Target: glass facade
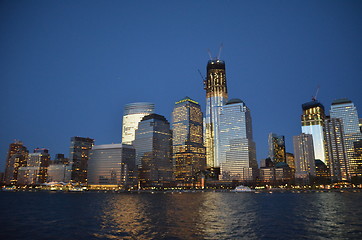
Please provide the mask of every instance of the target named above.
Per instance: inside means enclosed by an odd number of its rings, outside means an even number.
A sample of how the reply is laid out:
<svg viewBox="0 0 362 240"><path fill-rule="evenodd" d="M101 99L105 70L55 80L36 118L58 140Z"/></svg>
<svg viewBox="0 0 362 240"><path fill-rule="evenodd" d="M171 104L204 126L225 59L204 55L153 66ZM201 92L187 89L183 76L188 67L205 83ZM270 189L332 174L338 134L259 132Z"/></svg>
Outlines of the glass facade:
<svg viewBox="0 0 362 240"><path fill-rule="evenodd" d="M326 163L327 160L326 157L325 141L324 134L324 122L325 118L324 107L322 104L315 100L310 102L309 102L302 105L303 113L301 117L302 129L302 133L311 134L313 138L313 143L315 158L320 160Z"/></svg>
<svg viewBox="0 0 362 240"><path fill-rule="evenodd" d="M87 166L89 157L89 153L92 148L94 143L94 139L89 138L77 137L72 137L71 139L70 154L69 160L72 167L71 177L71 181L73 182L80 183L86 183L87 181Z"/></svg>
<svg viewBox="0 0 362 240"><path fill-rule="evenodd" d="M343 124L344 140L346 150L347 154L347 158L349 163L350 177L355 176L362 176L362 163L361 159L357 158L356 157L354 149L354 142L362 139L362 134L359 127L359 123L358 114L357 110L352 101L345 99L340 99L333 101L331 106L330 113L331 118L337 118L341 119Z"/></svg>
<svg viewBox="0 0 362 240"><path fill-rule="evenodd" d="M301 133L303 134L301 134L297 136L293 136L293 141L295 160L295 177L298 178L309 180L309 176L316 176L315 161L313 142L313 136L310 134Z"/></svg>
<svg viewBox="0 0 362 240"><path fill-rule="evenodd" d="M151 114L144 117L139 124L133 144L136 150L136 164L139 170L139 181L142 186L161 186L171 181L173 173L172 148L172 135L169 122L163 116L156 114Z"/></svg>
<svg viewBox="0 0 362 240"><path fill-rule="evenodd" d="M206 79L204 83L206 92L206 111L204 124L205 124L204 131L205 129L204 140L206 151L206 157L207 167L220 167L219 161L217 157L219 136L218 137L219 130L218 132L219 122L220 108L218 107L224 106L228 99L226 80L225 62L217 59L208 61L207 68L207 75Z"/></svg>
<svg viewBox="0 0 362 240"><path fill-rule="evenodd" d="M173 145L173 161L175 164L175 180L185 183L193 183L196 179L196 174L201 171L206 169L206 162L205 149L203 145L203 116L200 105L196 102L188 97L185 98L175 103L175 106L172 115Z"/></svg>
<svg viewBox="0 0 362 240"><path fill-rule="evenodd" d="M252 134L252 122L250 112L245 103L238 99L232 99L225 106L220 107L219 124L219 149L217 158L218 158L220 165L220 178L224 180L252 181L255 177L255 173L257 170L256 149Z"/></svg>
<svg viewBox="0 0 362 240"><path fill-rule="evenodd" d="M88 163L88 185L113 185L122 186L126 187L136 185L137 183L135 180L135 150L132 146L123 144L109 144L105 145L97 145L93 147L90 153L90 157Z"/></svg>
<svg viewBox="0 0 362 240"><path fill-rule="evenodd" d="M137 130L139 122L141 121L144 116L154 113L154 104L145 102L139 102L135 103L131 103L126 105L124 109L123 121L122 128L122 143L131 145L135 138L135 131Z"/></svg>
<svg viewBox="0 0 362 240"><path fill-rule="evenodd" d="M273 133L270 133L268 137L269 154L268 156L274 163L285 162L286 162L285 142L285 137L283 136L279 136Z"/></svg>

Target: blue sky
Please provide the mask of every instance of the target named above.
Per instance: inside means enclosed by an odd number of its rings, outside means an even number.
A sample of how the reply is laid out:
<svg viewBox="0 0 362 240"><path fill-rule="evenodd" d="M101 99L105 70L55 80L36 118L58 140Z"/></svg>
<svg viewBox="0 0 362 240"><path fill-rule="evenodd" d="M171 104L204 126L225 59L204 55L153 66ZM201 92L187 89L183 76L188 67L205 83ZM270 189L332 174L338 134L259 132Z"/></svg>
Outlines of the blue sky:
<svg viewBox="0 0 362 240"><path fill-rule="evenodd" d="M118 143L121 138L121 124L124 105L131 102L146 101L155 103L157 113L164 115L170 122L174 102L186 96L193 98L205 108L205 93L198 69L205 75L208 58L207 48L216 56L220 45L225 45L220 56L226 63L229 98L241 98L251 110L258 160L267 157L267 136L271 132L286 136L287 152L292 152L292 136L300 133L301 104L310 101L316 90L320 86L318 98L328 110L333 99L347 97L354 102L361 115L362 107L362 1L140 1L20 1L0 1L0 113L0 170L4 168L8 146L15 138L23 141L30 151L37 147L49 148L52 157L57 153L69 154L70 137L75 136L93 137L97 144Z"/></svg>

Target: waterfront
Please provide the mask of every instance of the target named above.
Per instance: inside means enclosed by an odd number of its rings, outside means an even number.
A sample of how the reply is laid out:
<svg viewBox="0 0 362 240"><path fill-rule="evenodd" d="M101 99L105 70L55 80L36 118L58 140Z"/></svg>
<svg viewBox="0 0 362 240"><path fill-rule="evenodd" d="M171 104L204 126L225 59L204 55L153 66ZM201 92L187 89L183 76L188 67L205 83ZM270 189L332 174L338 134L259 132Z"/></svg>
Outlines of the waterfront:
<svg viewBox="0 0 362 240"><path fill-rule="evenodd" d="M187 193L99 193L95 192L75 193L40 192L0 192L1 210L1 239L292 239L362 239L362 192L348 192L272 193L258 193L205 192Z"/></svg>

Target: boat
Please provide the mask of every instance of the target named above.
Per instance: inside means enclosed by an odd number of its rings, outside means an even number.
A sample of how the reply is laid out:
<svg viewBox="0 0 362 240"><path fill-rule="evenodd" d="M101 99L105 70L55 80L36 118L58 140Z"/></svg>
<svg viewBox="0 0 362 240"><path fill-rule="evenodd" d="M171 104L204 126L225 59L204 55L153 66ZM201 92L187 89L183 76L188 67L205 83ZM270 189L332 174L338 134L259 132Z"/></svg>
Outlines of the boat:
<svg viewBox="0 0 362 240"><path fill-rule="evenodd" d="M249 187L242 185L238 186L232 191L237 192L255 192L255 190L254 190Z"/></svg>

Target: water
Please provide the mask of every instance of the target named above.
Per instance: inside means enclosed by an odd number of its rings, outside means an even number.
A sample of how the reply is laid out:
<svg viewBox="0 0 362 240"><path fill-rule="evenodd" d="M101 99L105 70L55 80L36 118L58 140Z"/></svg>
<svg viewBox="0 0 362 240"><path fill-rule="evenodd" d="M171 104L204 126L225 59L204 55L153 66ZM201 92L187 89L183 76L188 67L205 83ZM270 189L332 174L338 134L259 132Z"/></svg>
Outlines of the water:
<svg viewBox="0 0 362 240"><path fill-rule="evenodd" d="M309 193L231 193L225 192L169 193L99 193L95 192L77 193L29 192L0 192L0 239L179 239L362 239L362 193L343 192Z"/></svg>

